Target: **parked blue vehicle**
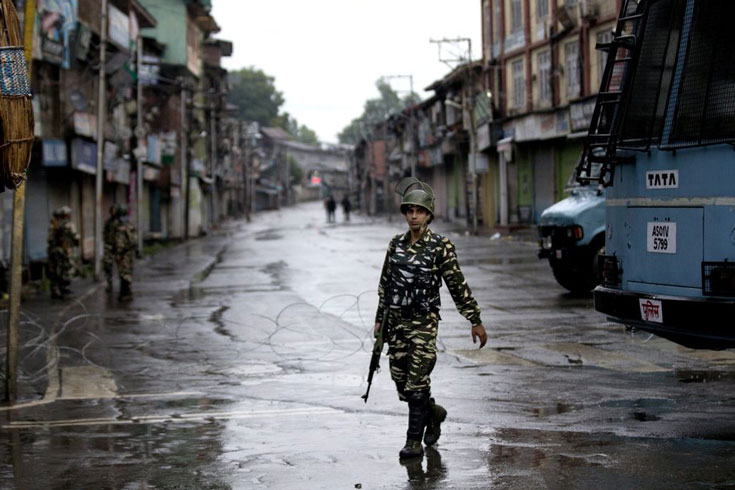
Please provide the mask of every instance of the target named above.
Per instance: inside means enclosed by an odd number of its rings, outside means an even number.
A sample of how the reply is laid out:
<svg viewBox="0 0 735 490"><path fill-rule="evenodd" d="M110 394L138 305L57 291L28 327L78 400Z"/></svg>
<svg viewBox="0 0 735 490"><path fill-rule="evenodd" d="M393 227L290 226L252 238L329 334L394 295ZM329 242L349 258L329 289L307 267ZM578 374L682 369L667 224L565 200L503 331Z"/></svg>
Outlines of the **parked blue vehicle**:
<svg viewBox="0 0 735 490"><path fill-rule="evenodd" d="M606 253L600 259L602 282L593 292L595 309L613 321L654 334L692 348L721 349L735 348L735 163L735 51L732 46L735 2L730 0L623 0L612 41L596 46L607 53L607 62L577 172L579 182L606 187ZM597 168L597 175L590 175L591 168Z"/></svg>
<svg viewBox="0 0 735 490"><path fill-rule="evenodd" d="M541 215L538 227L539 233L539 248L538 257L548 259L555 278L559 284L571 292L577 294L590 292L601 280L598 264L598 256L604 253L605 241L605 197L604 190L578 184L575 171L570 179L565 190L570 192L570 196L544 210Z"/></svg>

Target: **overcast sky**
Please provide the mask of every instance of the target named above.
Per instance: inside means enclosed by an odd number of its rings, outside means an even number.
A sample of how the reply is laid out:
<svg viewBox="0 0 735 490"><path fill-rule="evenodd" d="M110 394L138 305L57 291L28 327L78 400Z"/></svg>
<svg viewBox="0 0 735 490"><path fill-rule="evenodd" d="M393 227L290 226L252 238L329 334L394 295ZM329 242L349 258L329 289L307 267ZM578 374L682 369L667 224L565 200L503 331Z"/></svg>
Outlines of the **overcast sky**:
<svg viewBox="0 0 735 490"><path fill-rule="evenodd" d="M214 0L212 14L222 31L215 37L234 42L233 56L223 59L225 69L233 70L252 65L275 77L276 88L282 92L286 101L282 109L315 131L323 142L337 142L337 134L353 119L361 115L364 101L379 96L374 84L380 76L413 75L414 89L422 99L432 95L422 89L449 72L450 68L439 60L439 47L428 40L463 37L472 39L472 59L481 58L481 0ZM455 57L466 50L466 43L442 47L442 57ZM409 92L409 79L393 79L390 83L401 96Z"/></svg>

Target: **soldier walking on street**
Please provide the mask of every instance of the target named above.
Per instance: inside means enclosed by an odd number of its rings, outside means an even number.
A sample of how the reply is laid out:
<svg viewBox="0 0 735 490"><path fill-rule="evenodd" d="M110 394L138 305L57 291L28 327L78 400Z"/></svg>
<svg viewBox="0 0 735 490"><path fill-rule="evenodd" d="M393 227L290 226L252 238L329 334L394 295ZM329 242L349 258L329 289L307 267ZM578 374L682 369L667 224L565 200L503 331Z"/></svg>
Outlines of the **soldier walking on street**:
<svg viewBox="0 0 735 490"><path fill-rule="evenodd" d="M70 287L73 268L72 259L73 248L79 246L79 236L71 222L71 209L67 206L62 206L54 211L49 230L47 242L48 266L48 276L50 281L51 297L61 299L71 293Z"/></svg>
<svg viewBox="0 0 735 490"><path fill-rule="evenodd" d="M449 240L427 228L434 216L435 200L432 187L414 178L405 178L397 185L396 192L402 196L401 211L405 216L409 229L407 233L395 236L390 242L382 270L378 291L380 299L376 315L375 332L377 336L384 315L388 315L386 331L383 337L387 341L391 376L396 386L399 399L408 403L408 426L406 443L399 453L401 459L423 456L422 440L429 447L439 440L442 424L448 412L430 396L430 375L437 359L436 342L440 317L440 289L442 281L446 284L459 311L472 324L471 335L474 343L480 339L480 349L486 344L487 336L480 317L480 309L459 267L454 245Z"/></svg>
<svg viewBox="0 0 735 490"><path fill-rule="evenodd" d="M348 195L346 193L341 201L341 205L343 209L344 219L347 223L350 219L350 213L352 208L350 200Z"/></svg>
<svg viewBox="0 0 735 490"><path fill-rule="evenodd" d="M117 265L120 282L119 300L123 301L132 300L132 281L134 254L136 246L136 233L135 228L129 221L127 213L127 206L116 204L110 207L110 216L105 223L103 233L104 244L103 265L106 281L106 291L111 295L113 291L113 264Z"/></svg>

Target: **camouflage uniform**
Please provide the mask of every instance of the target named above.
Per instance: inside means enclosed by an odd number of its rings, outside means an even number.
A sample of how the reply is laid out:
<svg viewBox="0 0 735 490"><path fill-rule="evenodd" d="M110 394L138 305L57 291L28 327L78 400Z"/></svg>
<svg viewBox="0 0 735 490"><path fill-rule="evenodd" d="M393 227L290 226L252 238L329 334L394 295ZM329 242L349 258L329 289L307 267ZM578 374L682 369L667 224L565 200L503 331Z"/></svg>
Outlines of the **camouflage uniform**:
<svg viewBox="0 0 735 490"><path fill-rule="evenodd" d="M460 270L453 244L446 238L431 231L427 226L434 218L435 196L431 186L413 177L406 177L397 184L395 192L402 197L401 210L409 226L409 232L392 238L384 262L379 285L380 302L376 316L375 333L379 336L383 318L387 319L383 334L389 345L388 352L391 376L396 385L399 399L408 403L408 425L406 443L399 453L401 459L415 458L423 455L422 439L427 446L432 446L439 440L442 424L448 412L430 396L430 376L437 359L436 349L440 304L440 288L443 279L459 311L472 325L473 342L479 336L483 347L487 339L480 317L480 310ZM419 237L412 245L411 239Z"/></svg>
<svg viewBox="0 0 735 490"><path fill-rule="evenodd" d="M380 300L375 322L380 323L385 313L385 299L388 300L390 312L387 337L391 376L396 385L399 398L407 402L409 393L430 391L430 376L436 361L436 339L438 331L441 283L443 278L460 313L473 325L481 324L480 309L459 267L454 246L448 239L428 229L413 246L410 241L410 232L398 235L391 240L382 271L379 286Z"/></svg>
<svg viewBox="0 0 735 490"><path fill-rule="evenodd" d="M111 293L113 289L113 270L115 259L114 247L115 233L120 221L116 204L110 207L110 216L105 222L103 230L103 252L102 265L106 280L106 290Z"/></svg>
<svg viewBox="0 0 735 490"><path fill-rule="evenodd" d="M131 290L134 256L136 245L136 234L135 227L130 223L126 214L127 210L122 206L116 206L115 211L105 224L104 231L104 247L105 255L103 259L104 270L106 275L108 290L112 292L112 258L116 264L120 280L120 290L119 299L124 300L132 299L132 290Z"/></svg>
<svg viewBox="0 0 735 490"><path fill-rule="evenodd" d="M65 206L55 211L49 228L47 245L48 265L48 276L50 281L51 293L52 298L62 298L71 293L70 288L72 272L73 272L72 255L73 248L79 245L79 236L76 232L74 226L69 220L71 210Z"/></svg>

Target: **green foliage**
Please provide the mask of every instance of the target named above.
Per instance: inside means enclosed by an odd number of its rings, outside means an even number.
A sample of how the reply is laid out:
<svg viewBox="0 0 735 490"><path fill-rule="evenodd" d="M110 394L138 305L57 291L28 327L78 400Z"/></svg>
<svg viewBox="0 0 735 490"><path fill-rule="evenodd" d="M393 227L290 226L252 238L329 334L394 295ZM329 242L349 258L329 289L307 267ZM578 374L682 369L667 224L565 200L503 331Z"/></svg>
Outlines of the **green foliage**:
<svg viewBox="0 0 735 490"><path fill-rule="evenodd" d="M263 127L280 127L289 133L298 141L315 145L319 144L316 132L305 125L299 125L297 120L287 112L280 112L285 100L283 94L276 89L274 77L266 74L261 70L251 66L234 71L229 73L230 89L228 93L228 101L238 107L239 119L245 121L256 121Z"/></svg>
<svg viewBox="0 0 735 490"><path fill-rule="evenodd" d="M261 70L251 66L234 71L229 74L230 82L230 89L228 93L228 101L238 107L239 118L244 121L256 121L262 126L280 126L279 111L284 102L283 94L275 88L275 78L266 74Z"/></svg>
<svg viewBox="0 0 735 490"><path fill-rule="evenodd" d="M315 131L314 131L305 125L300 125L297 132L296 139L301 142L314 145L318 145L319 143L318 137Z"/></svg>
<svg viewBox="0 0 735 490"><path fill-rule="evenodd" d="M319 145L317 133L305 125L299 125L298 121L287 112L285 112L278 116L278 122L277 126L289 133L295 140L308 144L315 145Z"/></svg>
<svg viewBox="0 0 735 490"><path fill-rule="evenodd" d="M357 118L352 120L338 135L340 143L354 144L358 143L361 139L367 137L373 126L387 119L391 114L398 113L408 106L419 101L417 94L409 94L402 100L388 83L384 79L380 79L375 83L379 93L379 97L370 99L365 102L362 115Z"/></svg>

